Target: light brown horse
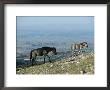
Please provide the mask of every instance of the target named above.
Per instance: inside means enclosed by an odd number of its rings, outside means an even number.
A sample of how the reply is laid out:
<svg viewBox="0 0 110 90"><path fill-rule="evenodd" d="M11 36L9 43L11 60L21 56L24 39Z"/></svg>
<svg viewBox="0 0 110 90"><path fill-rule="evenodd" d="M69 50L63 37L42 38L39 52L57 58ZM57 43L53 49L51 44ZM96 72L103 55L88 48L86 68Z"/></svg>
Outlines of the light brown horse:
<svg viewBox="0 0 110 90"><path fill-rule="evenodd" d="M39 48L31 50L30 55L30 61L32 61L32 66L33 64L33 63L35 60L37 56L44 56L44 64L45 62L45 57L47 56L48 57L50 62L51 62L49 54L50 55L51 54L56 55L57 53L56 52L56 48L52 47L41 47L43 48Z"/></svg>
<svg viewBox="0 0 110 90"><path fill-rule="evenodd" d="M76 53L77 50L78 54L81 52L81 49L86 48L88 48L88 43L87 42L83 42L81 43L75 43L71 45L71 47L72 53Z"/></svg>

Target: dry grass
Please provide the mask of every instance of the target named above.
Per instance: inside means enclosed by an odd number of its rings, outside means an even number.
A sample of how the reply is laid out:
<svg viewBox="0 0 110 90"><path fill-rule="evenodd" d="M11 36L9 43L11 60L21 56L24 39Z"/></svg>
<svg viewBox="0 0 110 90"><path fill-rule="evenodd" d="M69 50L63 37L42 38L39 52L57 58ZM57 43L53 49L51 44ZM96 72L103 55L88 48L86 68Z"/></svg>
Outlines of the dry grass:
<svg viewBox="0 0 110 90"><path fill-rule="evenodd" d="M24 68L23 66L16 69L16 73L19 74L94 74L94 53L90 52L92 53L88 53L80 55L75 58L73 56L65 58L65 59L51 63L49 62L44 64L31 66L27 67L25 66Z"/></svg>

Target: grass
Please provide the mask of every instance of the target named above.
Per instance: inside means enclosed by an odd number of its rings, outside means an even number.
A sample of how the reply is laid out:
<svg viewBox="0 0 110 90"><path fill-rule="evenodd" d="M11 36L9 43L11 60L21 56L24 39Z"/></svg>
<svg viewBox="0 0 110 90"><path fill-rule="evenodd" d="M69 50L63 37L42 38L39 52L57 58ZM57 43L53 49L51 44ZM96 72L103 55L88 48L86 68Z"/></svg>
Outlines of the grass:
<svg viewBox="0 0 110 90"><path fill-rule="evenodd" d="M44 64L37 65L31 66L32 65L25 66L21 66L16 68L16 74L20 74L18 75L23 74L94 74L94 53L90 52L92 53L88 53L76 56L75 59L73 56L65 58L65 59L59 61L51 62L53 63L48 62Z"/></svg>

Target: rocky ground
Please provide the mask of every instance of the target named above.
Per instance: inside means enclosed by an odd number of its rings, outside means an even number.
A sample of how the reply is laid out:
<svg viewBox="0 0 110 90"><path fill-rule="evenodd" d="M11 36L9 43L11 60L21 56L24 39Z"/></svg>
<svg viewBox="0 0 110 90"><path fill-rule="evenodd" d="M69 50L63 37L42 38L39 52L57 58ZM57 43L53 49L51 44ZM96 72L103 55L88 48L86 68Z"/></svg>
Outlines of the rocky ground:
<svg viewBox="0 0 110 90"><path fill-rule="evenodd" d="M23 74L94 74L94 53L92 52L88 53L87 53L76 56L77 57L71 56L67 57L62 59L63 60L56 60L53 62L52 63L48 62L44 64L43 63L39 64L35 64L34 66L29 65L21 66L16 68L16 74L20 74L18 75Z"/></svg>

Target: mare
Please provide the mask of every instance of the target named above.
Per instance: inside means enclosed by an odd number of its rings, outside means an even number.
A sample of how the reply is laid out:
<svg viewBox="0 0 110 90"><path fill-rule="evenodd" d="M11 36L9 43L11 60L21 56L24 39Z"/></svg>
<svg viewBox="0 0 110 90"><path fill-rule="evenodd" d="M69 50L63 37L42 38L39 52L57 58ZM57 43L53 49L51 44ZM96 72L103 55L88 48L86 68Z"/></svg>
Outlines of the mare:
<svg viewBox="0 0 110 90"><path fill-rule="evenodd" d="M88 43L86 42L82 42L80 43L75 43L71 44L71 49L73 54L76 54L77 51L78 54L83 51L81 50L84 49L88 48Z"/></svg>
<svg viewBox="0 0 110 90"><path fill-rule="evenodd" d="M45 57L47 56L48 57L50 62L51 62L50 57L50 55L56 55L57 53L56 52L56 48L54 47L41 47L43 48L39 48L31 50L30 55L30 60L32 63L33 66L33 63L36 59L37 56L44 56L44 64L45 62Z"/></svg>

